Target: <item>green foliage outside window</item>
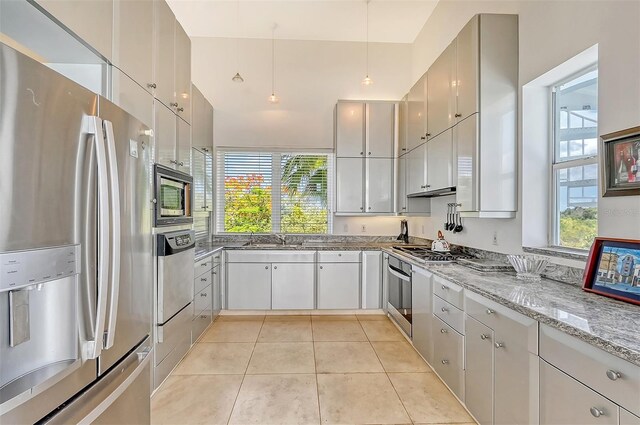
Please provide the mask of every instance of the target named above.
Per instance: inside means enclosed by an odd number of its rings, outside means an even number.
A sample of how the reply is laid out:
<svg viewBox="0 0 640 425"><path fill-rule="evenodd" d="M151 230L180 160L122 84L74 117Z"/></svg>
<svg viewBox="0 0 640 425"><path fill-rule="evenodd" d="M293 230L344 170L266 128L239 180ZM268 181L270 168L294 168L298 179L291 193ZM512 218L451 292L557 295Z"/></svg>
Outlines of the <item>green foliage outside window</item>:
<svg viewBox="0 0 640 425"><path fill-rule="evenodd" d="M582 249L589 249L594 240L597 235L597 207L576 207L566 209L560 213L560 230L559 234L561 246Z"/></svg>

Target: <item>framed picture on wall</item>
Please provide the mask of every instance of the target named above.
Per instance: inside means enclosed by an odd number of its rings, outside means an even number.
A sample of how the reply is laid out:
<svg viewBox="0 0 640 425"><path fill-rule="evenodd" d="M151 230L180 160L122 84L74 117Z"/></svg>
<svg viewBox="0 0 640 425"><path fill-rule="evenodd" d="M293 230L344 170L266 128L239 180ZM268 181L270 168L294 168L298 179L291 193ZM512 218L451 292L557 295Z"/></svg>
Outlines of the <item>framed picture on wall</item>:
<svg viewBox="0 0 640 425"><path fill-rule="evenodd" d="M602 178L603 196L617 196L640 195L640 126L601 136L601 165L603 172Z"/></svg>
<svg viewBox="0 0 640 425"><path fill-rule="evenodd" d="M584 290L635 304L640 305L640 240L602 238L598 237L594 241L590 251L584 276L583 286Z"/></svg>

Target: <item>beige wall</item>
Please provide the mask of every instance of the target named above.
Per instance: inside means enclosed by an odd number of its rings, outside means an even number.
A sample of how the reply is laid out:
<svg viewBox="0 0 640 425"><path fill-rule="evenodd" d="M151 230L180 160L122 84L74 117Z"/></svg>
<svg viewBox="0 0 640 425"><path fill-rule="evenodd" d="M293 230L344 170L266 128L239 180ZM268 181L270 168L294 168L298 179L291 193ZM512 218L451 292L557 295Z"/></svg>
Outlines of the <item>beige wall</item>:
<svg viewBox="0 0 640 425"><path fill-rule="evenodd" d="M214 142L216 146L263 147L276 147L296 149L333 149L333 110L337 99L373 99L396 100L402 97L410 83L411 44L372 43L370 49L370 75L374 82L369 88L359 84L365 74L365 43L288 40L276 40L276 94L282 99L276 106L268 103L267 98L271 93L271 40L240 39L240 71L246 82L240 84L230 81L236 70L236 40L221 38L193 38L192 43L192 78L195 84L212 103L215 109Z"/></svg>
<svg viewBox="0 0 640 425"><path fill-rule="evenodd" d="M625 128L640 125L640 25L640 2L607 0L595 1L475 1L441 0L414 43L412 58L412 81L416 81L464 25L474 14L489 12L519 14L519 34L520 56L519 81L522 86L591 46L598 44L599 56L599 133L603 134ZM521 251L523 222L521 210L513 220L465 219L465 232L457 235L446 233L449 240L461 244L505 252ZM640 197L599 198L599 235L640 239ZM432 217L410 219L410 232L419 235L423 225L427 237L432 237L444 221L447 198L432 201ZM494 231L498 233L498 247L492 244ZM519 137L519 151L522 152L521 137ZM519 114L519 129L523 114ZM521 206L523 193L519 189ZM523 177L520 172L520 189Z"/></svg>

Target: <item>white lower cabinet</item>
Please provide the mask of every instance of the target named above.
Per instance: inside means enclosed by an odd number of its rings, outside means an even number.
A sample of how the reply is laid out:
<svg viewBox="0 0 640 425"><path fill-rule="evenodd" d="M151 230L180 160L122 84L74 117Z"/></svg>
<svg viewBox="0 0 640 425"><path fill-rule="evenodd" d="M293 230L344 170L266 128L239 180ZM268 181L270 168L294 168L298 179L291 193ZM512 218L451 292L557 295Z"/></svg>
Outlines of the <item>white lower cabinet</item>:
<svg viewBox="0 0 640 425"><path fill-rule="evenodd" d="M494 423L493 414L494 396L493 392L494 382L494 351L493 344L494 338L492 329L467 315L465 315L465 404L480 425L490 425Z"/></svg>
<svg viewBox="0 0 640 425"><path fill-rule="evenodd" d="M314 309L314 273L315 269L313 263L274 263L272 266L271 282L272 290L272 309Z"/></svg>
<svg viewBox="0 0 640 425"><path fill-rule="evenodd" d="M382 255L381 251L362 251L362 304L361 308L366 309L378 309L382 308Z"/></svg>
<svg viewBox="0 0 640 425"><path fill-rule="evenodd" d="M559 370L540 359L540 425L577 425L603 424L618 425L618 406L601 395Z"/></svg>
<svg viewBox="0 0 640 425"><path fill-rule="evenodd" d="M434 352L432 365L441 378L458 397L460 400L464 401L464 336L457 332L438 317L433 316L432 332L433 336L433 346Z"/></svg>
<svg viewBox="0 0 640 425"><path fill-rule="evenodd" d="M620 408L620 425L640 425L640 417L634 415L624 409Z"/></svg>
<svg viewBox="0 0 640 425"><path fill-rule="evenodd" d="M317 273L317 309L360 309L360 263L344 263L319 263Z"/></svg>
<svg viewBox="0 0 640 425"><path fill-rule="evenodd" d="M432 299L432 274L429 272L420 268L412 267L412 342L415 348L427 362L433 363L433 350L432 327L433 318Z"/></svg>
<svg viewBox="0 0 640 425"><path fill-rule="evenodd" d="M260 310L271 309L271 263L227 263L227 307L230 309L255 309Z"/></svg>

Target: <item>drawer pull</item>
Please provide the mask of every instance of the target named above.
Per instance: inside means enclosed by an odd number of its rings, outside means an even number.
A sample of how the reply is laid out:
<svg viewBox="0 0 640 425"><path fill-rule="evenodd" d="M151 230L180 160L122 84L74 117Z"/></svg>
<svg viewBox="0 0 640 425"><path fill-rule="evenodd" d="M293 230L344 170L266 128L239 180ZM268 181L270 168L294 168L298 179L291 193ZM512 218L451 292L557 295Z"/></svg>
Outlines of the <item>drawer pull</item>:
<svg viewBox="0 0 640 425"><path fill-rule="evenodd" d="M206 282L207 280L207 278L201 278L201 280L200 278L201 282Z"/></svg>
<svg viewBox="0 0 640 425"><path fill-rule="evenodd" d="M208 264L206 261L205 263L201 263L201 266L208 266Z"/></svg>
<svg viewBox="0 0 640 425"><path fill-rule="evenodd" d="M277 269L277 266L274 266L274 270Z"/></svg>
<svg viewBox="0 0 640 425"><path fill-rule="evenodd" d="M265 266L265 270L268 270L269 268L269 266Z"/></svg>
<svg viewBox="0 0 640 425"><path fill-rule="evenodd" d="M444 307L442 307L441 310L443 312L448 312L449 310L448 308Z"/></svg>
<svg viewBox="0 0 640 425"><path fill-rule="evenodd" d="M496 342L495 345L496 348L503 348L504 346L504 344L499 342Z"/></svg>
<svg viewBox="0 0 640 425"><path fill-rule="evenodd" d="M441 287L442 290L448 290L449 288L447 286L443 285Z"/></svg>
<svg viewBox="0 0 640 425"><path fill-rule="evenodd" d="M324 266L319 266L319 270L320 268L322 271L323 267Z"/></svg>
<svg viewBox="0 0 640 425"><path fill-rule="evenodd" d="M495 311L491 309L487 309L486 312L486 314L491 314L495 313Z"/></svg>
<svg viewBox="0 0 640 425"><path fill-rule="evenodd" d="M604 416L605 412L602 410L596 407L591 407L590 410L590 412L594 417L599 418L600 416Z"/></svg>
<svg viewBox="0 0 640 425"><path fill-rule="evenodd" d="M622 376L621 373L613 370L608 370L606 373L607 377L611 380L614 381L616 380Z"/></svg>
<svg viewBox="0 0 640 425"><path fill-rule="evenodd" d="M443 328L444 329L442 329L439 331L443 334L448 333L448 330Z"/></svg>
<svg viewBox="0 0 640 425"><path fill-rule="evenodd" d="M449 364L449 360L444 359L440 362L444 365L445 365Z"/></svg>
<svg viewBox="0 0 640 425"><path fill-rule="evenodd" d="M205 293L201 293L200 296L203 297L207 297L207 294Z"/></svg>
<svg viewBox="0 0 640 425"><path fill-rule="evenodd" d="M484 340L489 339L489 335L483 334L480 335L481 340Z"/></svg>

